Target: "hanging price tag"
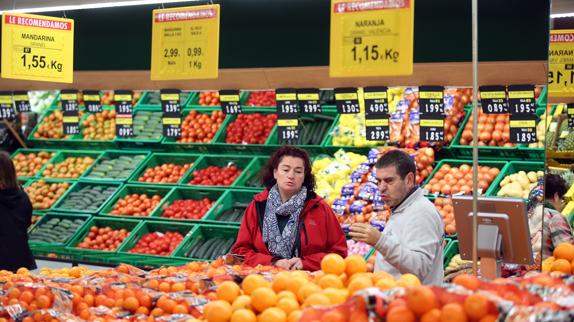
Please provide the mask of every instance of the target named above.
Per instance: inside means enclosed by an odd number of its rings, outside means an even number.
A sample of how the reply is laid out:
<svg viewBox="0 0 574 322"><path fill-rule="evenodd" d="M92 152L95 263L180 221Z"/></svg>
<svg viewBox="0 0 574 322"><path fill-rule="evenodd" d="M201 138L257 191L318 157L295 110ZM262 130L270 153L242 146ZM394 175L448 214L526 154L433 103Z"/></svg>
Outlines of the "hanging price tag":
<svg viewBox="0 0 574 322"><path fill-rule="evenodd" d="M376 119L368 119L365 121L366 129L366 134L367 140L374 141L387 141L389 138L389 120L388 115L386 118ZM376 116L385 117L379 114Z"/></svg>
<svg viewBox="0 0 574 322"><path fill-rule="evenodd" d="M100 92L96 90L87 90L83 91L83 97L84 103L86 108L89 113L101 113L102 111L102 106L101 101Z"/></svg>
<svg viewBox="0 0 574 322"><path fill-rule="evenodd" d="M364 88L364 92L365 112L368 119L368 116L378 114L388 116L389 112L388 105L387 91L388 87L382 86L380 87L368 87Z"/></svg>
<svg viewBox="0 0 574 322"><path fill-rule="evenodd" d="M281 144L287 141L299 140L299 122L297 118L293 118L289 119L277 119L278 133L278 140L280 144Z"/></svg>
<svg viewBox="0 0 574 322"><path fill-rule="evenodd" d="M535 115L536 110L535 99L534 85L509 85L508 88L508 97L509 113L512 115Z"/></svg>
<svg viewBox="0 0 574 322"><path fill-rule="evenodd" d="M335 88L334 92L335 94L335 100L338 112L338 113L343 114L356 114L360 113L359 97L358 96L357 88Z"/></svg>
<svg viewBox="0 0 574 322"><path fill-rule="evenodd" d="M444 115L444 87L440 86L419 86L419 107L422 118L428 118L424 116L427 116L435 117Z"/></svg>
<svg viewBox="0 0 574 322"><path fill-rule="evenodd" d="M130 137L134 135L133 126L133 113L132 98L133 94L131 90L118 90L114 92L114 101L116 113L116 135L119 137Z"/></svg>
<svg viewBox="0 0 574 322"><path fill-rule="evenodd" d="M330 60L330 77L382 76L405 75L412 74L413 58L414 1L406 0L391 1L385 0L331 0Z"/></svg>
<svg viewBox="0 0 574 322"><path fill-rule="evenodd" d="M311 88L307 88L303 89L299 89L297 92L297 99L300 107L303 113L322 113L322 109L320 101L320 93L319 89Z"/></svg>
<svg viewBox="0 0 574 322"><path fill-rule="evenodd" d="M481 104L483 112L487 114L503 114L508 113L508 104L506 94L506 90L505 86L498 86L479 86Z"/></svg>
<svg viewBox="0 0 574 322"><path fill-rule="evenodd" d="M420 119L420 141L435 142L444 142L444 119Z"/></svg>
<svg viewBox="0 0 574 322"><path fill-rule="evenodd" d="M152 45L151 80L193 79L210 79L218 77L219 48L220 4L199 6L153 10L152 19Z"/></svg>
<svg viewBox="0 0 574 322"><path fill-rule="evenodd" d="M22 113L32 112L31 111L31 105L29 100L29 96L27 91L14 91L14 102L16 107L16 111Z"/></svg>
<svg viewBox="0 0 574 322"><path fill-rule="evenodd" d="M574 128L574 103L569 103L567 106L568 123L570 128Z"/></svg>
<svg viewBox="0 0 574 322"><path fill-rule="evenodd" d="M510 120L510 143L533 143L537 141L536 132L536 120L535 116L519 116L511 115Z"/></svg>
<svg viewBox="0 0 574 322"><path fill-rule="evenodd" d="M278 117L281 117L281 115L293 115L298 116L299 112L298 104L297 99L297 95L295 90L290 88L280 88L275 91L276 95L277 113Z"/></svg>
<svg viewBox="0 0 574 322"><path fill-rule="evenodd" d="M239 90L220 90L219 93L220 102L223 113L228 114L242 114L242 108L240 104L240 97Z"/></svg>
<svg viewBox="0 0 574 322"><path fill-rule="evenodd" d="M550 37L548 66L549 70L548 75L548 94L552 97L574 96L574 30L550 30Z"/></svg>
<svg viewBox="0 0 574 322"><path fill-rule="evenodd" d="M14 120L16 116L15 113L13 104L12 100L12 96L10 92L0 92L0 120L10 120L8 121Z"/></svg>
<svg viewBox="0 0 574 322"><path fill-rule="evenodd" d="M78 91L74 89L66 89L61 91L60 95L60 99L62 107L63 115L63 129L65 135L74 135L80 133L79 124L79 114L78 95Z"/></svg>
<svg viewBox="0 0 574 322"><path fill-rule="evenodd" d="M166 137L170 137L177 138L181 137L181 114L180 97L181 91L177 89L162 89L160 92L160 97L162 108L163 114L162 116L163 132Z"/></svg>
<svg viewBox="0 0 574 322"><path fill-rule="evenodd" d="M2 17L2 77L7 78L67 83L73 83L74 20L29 14L5 13Z"/></svg>

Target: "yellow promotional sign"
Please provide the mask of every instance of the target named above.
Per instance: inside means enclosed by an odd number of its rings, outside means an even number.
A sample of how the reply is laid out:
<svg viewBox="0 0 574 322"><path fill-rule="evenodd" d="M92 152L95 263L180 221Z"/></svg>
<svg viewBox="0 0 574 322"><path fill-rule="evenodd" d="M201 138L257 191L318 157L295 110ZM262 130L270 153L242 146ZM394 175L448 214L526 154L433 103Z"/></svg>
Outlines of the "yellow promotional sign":
<svg viewBox="0 0 574 322"><path fill-rule="evenodd" d="M152 19L152 43L151 80L202 79L218 78L219 45L220 11L220 5L211 5L153 10Z"/></svg>
<svg viewBox="0 0 574 322"><path fill-rule="evenodd" d="M2 60L1 65L3 78L7 78L42 81L66 83L73 83L73 77L74 20L36 15L27 14L5 13L2 17Z"/></svg>
<svg viewBox="0 0 574 322"><path fill-rule="evenodd" d="M550 41L549 59L548 90L549 96L557 97L574 96L574 30L551 30Z"/></svg>
<svg viewBox="0 0 574 322"><path fill-rule="evenodd" d="M330 77L336 77L411 75L413 70L414 0L331 0L330 65Z"/></svg>

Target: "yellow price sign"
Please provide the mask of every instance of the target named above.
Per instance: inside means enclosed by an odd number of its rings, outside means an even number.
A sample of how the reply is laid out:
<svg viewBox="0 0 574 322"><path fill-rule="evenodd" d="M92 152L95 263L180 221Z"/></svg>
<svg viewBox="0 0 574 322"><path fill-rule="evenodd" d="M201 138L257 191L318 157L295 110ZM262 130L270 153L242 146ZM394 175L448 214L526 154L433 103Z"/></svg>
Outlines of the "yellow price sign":
<svg viewBox="0 0 574 322"><path fill-rule="evenodd" d="M218 77L219 46L220 5L211 5L153 10L152 19L152 45L151 80L200 79L212 79Z"/></svg>
<svg viewBox="0 0 574 322"><path fill-rule="evenodd" d="M73 83L73 77L74 20L36 15L27 14L5 13L2 17L2 77L7 78L42 81L66 83Z"/></svg>
<svg viewBox="0 0 574 322"><path fill-rule="evenodd" d="M330 77L336 77L411 75L413 67L414 0L331 0L330 60Z"/></svg>
<svg viewBox="0 0 574 322"><path fill-rule="evenodd" d="M574 96L574 30L551 30L549 57L549 65L548 84L549 95L555 97Z"/></svg>

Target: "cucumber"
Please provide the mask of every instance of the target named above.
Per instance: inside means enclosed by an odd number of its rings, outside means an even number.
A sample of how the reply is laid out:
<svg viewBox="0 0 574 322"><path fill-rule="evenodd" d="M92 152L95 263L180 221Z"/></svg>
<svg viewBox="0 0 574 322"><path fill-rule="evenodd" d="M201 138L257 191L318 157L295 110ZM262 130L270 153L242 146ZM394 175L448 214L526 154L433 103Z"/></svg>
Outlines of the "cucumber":
<svg viewBox="0 0 574 322"><path fill-rule="evenodd" d="M205 240L203 239L198 239L196 243L190 248L186 254L186 257L191 258L192 258L199 249L205 242Z"/></svg>
<svg viewBox="0 0 574 322"><path fill-rule="evenodd" d="M204 257L206 256L205 255L211 246L215 241L215 239L210 239L206 241L194 255L195 257L193 258L204 259L208 259Z"/></svg>
<svg viewBox="0 0 574 322"><path fill-rule="evenodd" d="M218 252L224 242L224 240L220 238L215 238L215 242L213 244L210 248L208 252L206 253L205 258L211 260L215 259L214 257Z"/></svg>
<svg viewBox="0 0 574 322"><path fill-rule="evenodd" d="M222 248L218 256L218 257L221 256L225 255L229 252L235 241L235 239L231 238L224 243Z"/></svg>

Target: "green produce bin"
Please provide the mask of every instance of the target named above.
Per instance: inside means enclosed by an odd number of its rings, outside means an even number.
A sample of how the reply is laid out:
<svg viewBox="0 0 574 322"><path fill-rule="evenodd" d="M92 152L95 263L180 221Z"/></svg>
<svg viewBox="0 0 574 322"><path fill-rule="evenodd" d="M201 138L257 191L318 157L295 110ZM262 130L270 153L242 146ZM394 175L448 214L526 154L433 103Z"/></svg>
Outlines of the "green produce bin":
<svg viewBox="0 0 574 322"><path fill-rule="evenodd" d="M299 118L301 125L299 135L299 140L295 141L294 140L286 142L286 144L293 145L303 149L312 154L323 153L324 151L323 145L327 139L337 118L336 111L330 110L326 110L321 114L302 114ZM279 144L278 139L279 132L277 128L271 135L268 146L273 146L278 149L283 144ZM316 121L320 121L317 126L313 125ZM305 140L313 140L313 142L308 142Z"/></svg>
<svg viewBox="0 0 574 322"><path fill-rule="evenodd" d="M536 104L539 106L541 106L546 107L547 103L548 93L548 86L544 86L543 85L542 90L537 100Z"/></svg>
<svg viewBox="0 0 574 322"><path fill-rule="evenodd" d="M207 247L205 251L201 252L194 257L186 257L192 250L199 251L199 249L195 249L201 242L202 240L209 239L222 238L228 240L232 240L234 244L238 234L239 227L200 224L196 226L194 230L183 241L173 254L174 258L181 260L209 260L208 256L210 251L212 253L221 250L223 252L222 246L218 247ZM234 245L232 243L229 249Z"/></svg>
<svg viewBox="0 0 574 322"><path fill-rule="evenodd" d="M205 220L215 224L216 223L232 225L238 225L241 223L245 209L253 199L258 192L254 191L240 190L235 189L231 190L227 190L226 192L218 202L212 209L210 213L204 218Z"/></svg>
<svg viewBox="0 0 574 322"><path fill-rule="evenodd" d="M137 107L156 107L161 106L160 91L145 91L140 100ZM196 95L197 97L197 92L193 91L182 91L180 94L180 105L183 109Z"/></svg>
<svg viewBox="0 0 574 322"><path fill-rule="evenodd" d="M31 186L36 182L42 180L49 184L58 183L68 183L69 185L68 189L65 191L69 190L75 181L76 180L68 179L62 179L42 178L36 178L38 179L33 179L28 181L23 187L27 193L26 189ZM45 213L51 210L58 202L61 198L65 196L65 193L52 204L52 206L46 209L41 209L37 208L32 210L36 213ZM32 204L33 208L34 207L36 203L34 200L30 200Z"/></svg>
<svg viewBox="0 0 574 322"><path fill-rule="evenodd" d="M89 215L79 214L69 214L47 213L29 230L29 237L28 241L30 245L37 244L65 246L82 230L90 217ZM53 243L37 239L35 234L39 232L43 226L47 229L42 235L52 238L58 233L62 234L63 242L55 242ZM64 227L59 224L50 228L45 227L50 221L56 219L60 221L65 220L69 220L77 227L72 227L68 230L64 230ZM37 236L41 239L41 235Z"/></svg>
<svg viewBox="0 0 574 322"><path fill-rule="evenodd" d="M105 216L111 216L115 218L130 218L129 216L115 215L112 214L112 210L119 200L125 197L130 194L145 194L150 198L154 195L159 195L162 199L166 197L173 188L169 186L145 185L132 185L128 184L123 186L110 200L104 207L100 212L100 215ZM139 219L146 218L144 217L132 217ZM150 215L152 214L155 208L150 211Z"/></svg>
<svg viewBox="0 0 574 322"><path fill-rule="evenodd" d="M265 188L262 183L260 177L261 171L265 166L268 160L268 157L255 157L251 163L240 176L236 181L235 187L237 188L255 190L261 191Z"/></svg>
<svg viewBox="0 0 574 322"><path fill-rule="evenodd" d="M38 129L45 119L49 117L56 109L61 110L60 108L50 108L40 117L36 125L32 130L28 136L28 141L33 147L40 148L45 148L43 147L52 148L71 148L76 146L75 143L71 140L73 136L69 135L63 138L59 139L35 138L35 135ZM83 111L83 106L80 106L80 110Z"/></svg>
<svg viewBox="0 0 574 322"><path fill-rule="evenodd" d="M248 106L247 103L250 97L253 92L267 92L265 91L241 91L242 99L242 107L246 110L257 108L276 108L276 106L266 106L252 105Z"/></svg>
<svg viewBox="0 0 574 322"><path fill-rule="evenodd" d="M184 177L180 181L180 185L189 186L189 182L193 179L193 174L195 171L202 170L210 166L225 167L233 165L236 165L238 169L242 172L229 187L236 187L237 181L241 176L241 175L248 167L253 159L252 157L247 157L236 155L227 155L223 156L219 155L206 155L199 158L194 164ZM198 185L195 187L226 187L224 186L210 186Z"/></svg>
<svg viewBox="0 0 574 322"><path fill-rule="evenodd" d="M160 107L152 108L138 107L134 109L133 127L134 129L134 137L116 137L115 141L121 149L127 148L131 149L158 150L162 149L161 143L163 139L163 127L161 118L163 114Z"/></svg>
<svg viewBox="0 0 574 322"><path fill-rule="evenodd" d="M54 211L62 212L67 213L74 213L97 214L101 211L106 204L120 188L121 184L117 183L95 183L81 182L77 182L72 185L53 207ZM94 204L94 209L80 207L76 208L69 208L65 206L66 201L74 197L74 193L76 193L87 187L100 187L104 190L109 189L114 189L114 192L110 194L106 197L102 197L99 203L94 200L95 199L88 200L88 202Z"/></svg>
<svg viewBox="0 0 574 322"><path fill-rule="evenodd" d="M459 241L455 240L447 244L447 245L444 249L444 260L443 264L445 268L449 265L453 257L459 254Z"/></svg>
<svg viewBox="0 0 574 322"><path fill-rule="evenodd" d="M90 171L83 174L79 179L83 181L96 182L113 182L122 183L128 180L138 168L144 164L150 154L150 151L133 151L107 150L98 159ZM120 160L125 161L126 166L120 168L114 163L113 165L114 160ZM112 178L109 174L120 169L122 173L114 174ZM134 162L134 158L140 158L141 160ZM105 173L102 172L104 168L107 169ZM109 166L104 165L109 163Z"/></svg>
<svg viewBox="0 0 574 322"><path fill-rule="evenodd" d="M80 133L72 136L71 140L76 147L80 147L82 149L91 149L95 150L116 148L116 144L115 139L108 140L92 139L85 139L83 136L85 128L84 125L90 115L96 115L100 113L90 113L86 111L80 119ZM115 106L102 106L102 111L115 111ZM115 134L115 126L113 130Z"/></svg>
<svg viewBox="0 0 574 322"><path fill-rule="evenodd" d="M44 167L40 176L47 178L54 178L52 177L46 177L43 172L48 168L48 165L53 164L55 168L59 164L63 162L68 158L73 157L79 158L80 157L91 157L95 161L81 174L77 177L71 178L65 178L68 179L76 179L80 178L83 174L88 173L92 168L102 153L98 151L74 150L60 150L60 152L51 159Z"/></svg>
<svg viewBox="0 0 574 322"><path fill-rule="evenodd" d="M374 145L375 142L371 142L368 146L363 146L365 147L351 145L343 146L333 145L333 134L339 126L341 115L342 114L338 114L335 120L332 125L328 130L325 138L321 144L323 152L327 153L331 155L338 151L338 150L342 149L346 152L352 152L360 154L367 154L370 149L375 148L381 145ZM358 132L354 135L360 135Z"/></svg>
<svg viewBox="0 0 574 322"><path fill-rule="evenodd" d="M201 156L198 154L180 153L182 154L170 153L154 153L149 156L141 166L135 170L129 180L129 184L142 184L165 185L175 185L180 183L183 184L183 180L190 172L190 171L194 166L200 160ZM189 163L193 163L193 164L180 179L177 183L160 183L156 182L152 183L142 182L138 181L139 178L143 176L147 169L152 168L166 164L173 164L182 166Z"/></svg>
<svg viewBox="0 0 574 322"><path fill-rule="evenodd" d="M47 164L55 157L58 151L57 150L41 149L20 148L11 154L10 158L14 161L16 157L21 154L27 155L32 153L36 153L37 154L41 152L53 153L52 158L51 156L48 160L35 175L31 176L18 176L19 181L20 180L27 180L40 177L46 165Z"/></svg>
<svg viewBox="0 0 574 322"><path fill-rule="evenodd" d="M213 138L210 142L177 142L177 138L169 138L165 137L162 142L162 146L166 149L170 151L186 152L191 150L194 151L200 151L205 152L211 150L209 146L216 141L215 140L221 132L224 132L227 125L227 118L229 117L224 116L224 120L215 134ZM193 109L187 109L182 112L182 125L185 120L192 110L194 110L201 114L206 114L211 115L215 111L220 111L220 108L195 108Z"/></svg>
<svg viewBox="0 0 574 322"><path fill-rule="evenodd" d="M160 218L164 220L183 222L197 222L205 220L210 214L226 192L225 190L206 188L178 187L176 187L166 196L150 216L150 218ZM170 206L175 200L200 200L206 198L214 202L212 209L208 210L202 219L186 219L166 218L162 217L164 210Z"/></svg>
<svg viewBox="0 0 574 322"><path fill-rule="evenodd" d="M213 106L209 105L199 105L199 102L200 96L202 92L196 92L195 91L196 95L190 98L187 103L187 108L205 108L220 107L220 105ZM246 93L242 91L240 93L240 104L243 106L247 100Z"/></svg>
<svg viewBox="0 0 574 322"><path fill-rule="evenodd" d="M511 161L502 169L499 175L493 182L487 191L487 196L496 196L500 188L500 184L506 176L514 174L524 170L527 174L530 171L544 171L544 162L516 161Z"/></svg>
<svg viewBox="0 0 574 322"><path fill-rule="evenodd" d="M128 238L126 242L122 244L118 252L132 258L162 258L169 257L177 252L177 251L182 245L186 237L193 231L194 225L185 223L167 222L161 222L145 221L139 226L138 226ZM171 232L179 232L184 237L180 243L170 255L166 256L146 254L130 253L129 251L135 247L142 237L146 234L156 232L162 233Z"/></svg>
<svg viewBox="0 0 574 322"><path fill-rule="evenodd" d="M228 127L237 120L237 115L228 115L221 130L216 135L213 142L209 147L215 152L222 153L233 153L254 154L252 153L261 154L270 154L278 148L277 143L276 145L277 140L273 138L275 130L277 132L277 125L274 126L263 144L241 144L227 143L226 140ZM258 113L265 115L273 114L276 112L259 108L255 108L242 114L253 114Z"/></svg>

